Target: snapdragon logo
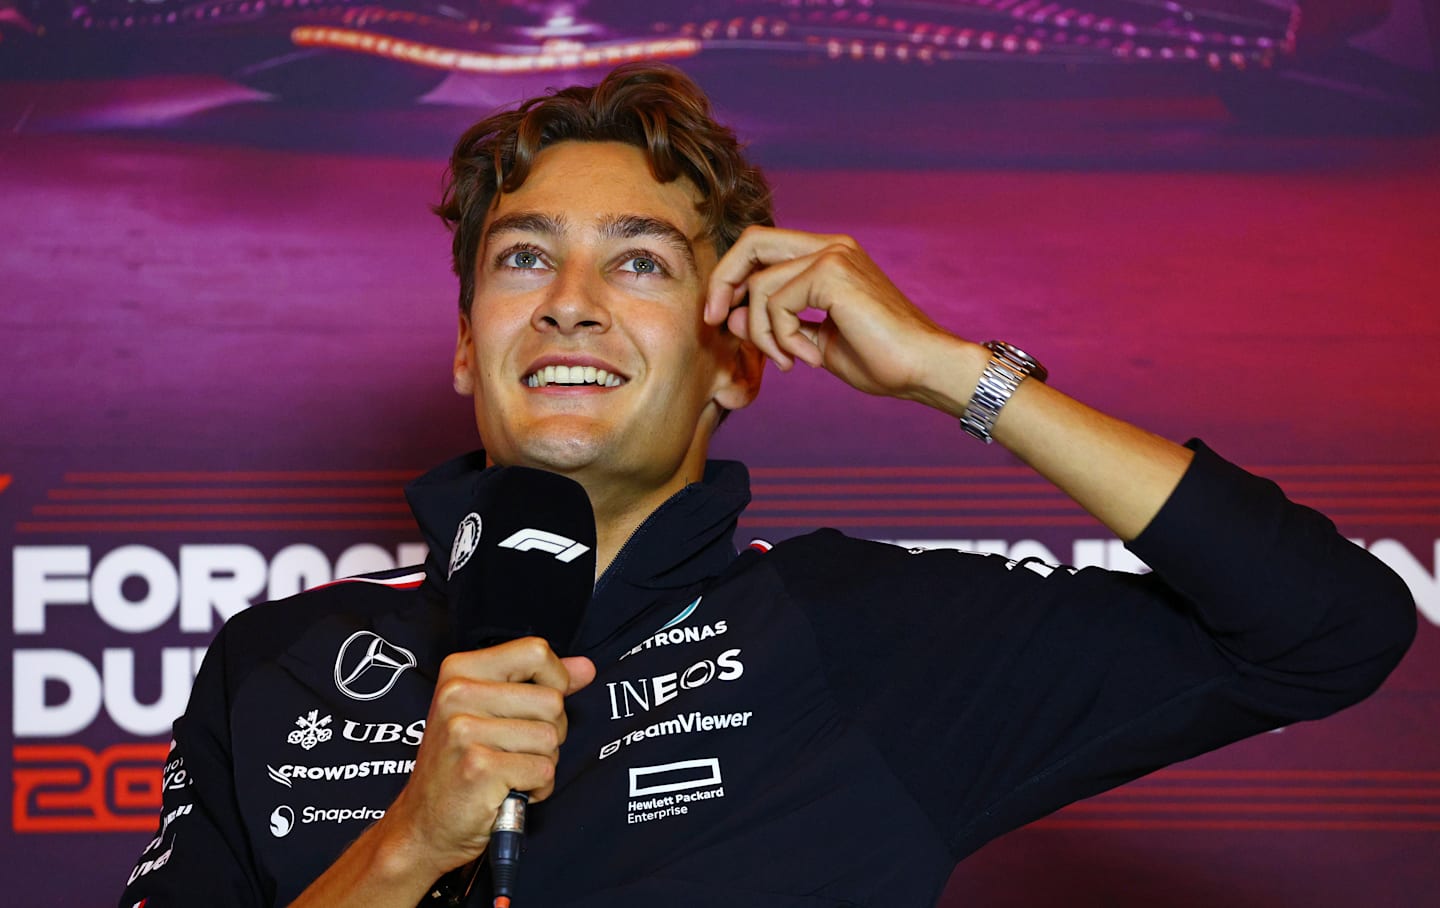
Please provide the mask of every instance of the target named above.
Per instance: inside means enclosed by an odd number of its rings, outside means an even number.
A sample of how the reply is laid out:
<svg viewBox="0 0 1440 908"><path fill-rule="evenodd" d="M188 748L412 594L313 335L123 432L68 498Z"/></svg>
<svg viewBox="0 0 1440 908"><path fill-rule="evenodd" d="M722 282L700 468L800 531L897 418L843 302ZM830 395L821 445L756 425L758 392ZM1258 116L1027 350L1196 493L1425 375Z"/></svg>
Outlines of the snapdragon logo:
<svg viewBox="0 0 1440 908"><path fill-rule="evenodd" d="M277 838L283 838L292 831L297 822L307 825L318 823L343 823L355 821L372 822L384 816L385 809L366 806L351 808L321 808L313 806L304 806L297 818L294 809L287 805L280 805L270 815L270 832Z"/></svg>
<svg viewBox="0 0 1440 908"><path fill-rule="evenodd" d="M354 808L319 808L307 805L302 811L301 822L307 824L330 822L337 823L343 823L353 821L372 821L380 819L385 813L384 809L365 806Z"/></svg>
<svg viewBox="0 0 1440 908"><path fill-rule="evenodd" d="M279 805L270 816L270 830L273 836L280 838L287 836L294 826L295 816L293 809L287 805Z"/></svg>

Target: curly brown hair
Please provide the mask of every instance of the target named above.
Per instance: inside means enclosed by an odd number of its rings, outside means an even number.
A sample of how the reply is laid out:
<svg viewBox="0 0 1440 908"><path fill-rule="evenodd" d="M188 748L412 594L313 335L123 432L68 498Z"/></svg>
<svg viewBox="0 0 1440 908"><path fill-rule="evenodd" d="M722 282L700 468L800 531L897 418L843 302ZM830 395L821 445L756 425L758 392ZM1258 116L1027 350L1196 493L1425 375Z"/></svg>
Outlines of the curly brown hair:
<svg viewBox="0 0 1440 908"><path fill-rule="evenodd" d="M539 151L561 141L618 141L644 150L656 181L667 183L684 176L699 189L703 200L696 206L719 255L725 253L748 225L774 226L770 187L759 169L746 161L733 131L712 119L709 101L701 89L677 68L660 64L625 64L614 69L597 86L574 86L522 102L517 108L492 115L469 128L454 146L440 202L433 208L452 232L452 266L460 282L459 307L467 315L474 298L476 258L485 220L497 192L512 192L523 184Z"/></svg>

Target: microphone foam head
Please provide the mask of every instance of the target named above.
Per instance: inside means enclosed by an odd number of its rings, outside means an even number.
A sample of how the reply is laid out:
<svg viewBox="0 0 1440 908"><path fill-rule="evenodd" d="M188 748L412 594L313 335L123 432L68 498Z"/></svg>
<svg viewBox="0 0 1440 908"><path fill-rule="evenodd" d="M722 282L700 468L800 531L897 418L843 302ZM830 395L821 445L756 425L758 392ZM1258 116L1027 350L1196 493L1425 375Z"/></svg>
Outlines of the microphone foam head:
<svg viewBox="0 0 1440 908"><path fill-rule="evenodd" d="M505 467L486 470L476 482L470 508L457 526L450 557L448 593L457 646L466 650L524 636L542 636L556 653L567 655L593 588L596 565L596 527L588 495L577 482L555 473L524 467Z"/></svg>

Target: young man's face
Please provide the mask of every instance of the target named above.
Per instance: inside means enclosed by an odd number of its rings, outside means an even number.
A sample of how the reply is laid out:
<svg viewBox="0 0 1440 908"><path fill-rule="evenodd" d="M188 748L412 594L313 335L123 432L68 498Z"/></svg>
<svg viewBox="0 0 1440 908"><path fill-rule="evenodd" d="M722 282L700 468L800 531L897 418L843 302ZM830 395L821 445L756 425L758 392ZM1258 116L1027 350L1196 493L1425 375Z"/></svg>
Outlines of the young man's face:
<svg viewBox="0 0 1440 908"><path fill-rule="evenodd" d="M477 255L475 296L468 320L462 316L454 366L458 386L473 390L477 423L492 463L534 466L569 474L585 483L616 483L622 488L672 492L700 476L710 433L721 407L735 409L750 402L758 388L760 362L732 336L702 322L703 290L718 258L695 207L700 195L690 181L656 182L640 149L620 143L562 142L540 153L522 187L499 197L488 217Z"/></svg>

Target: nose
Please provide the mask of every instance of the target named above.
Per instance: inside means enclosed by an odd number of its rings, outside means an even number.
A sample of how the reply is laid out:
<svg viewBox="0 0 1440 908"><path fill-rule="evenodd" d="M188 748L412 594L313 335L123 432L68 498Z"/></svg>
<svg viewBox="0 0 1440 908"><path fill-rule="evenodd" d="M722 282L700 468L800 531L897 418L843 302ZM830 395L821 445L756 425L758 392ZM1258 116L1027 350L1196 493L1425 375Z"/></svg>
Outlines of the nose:
<svg viewBox="0 0 1440 908"><path fill-rule="evenodd" d="M537 331L557 333L564 336L592 333L602 333L610 327L610 312L605 303L603 281L584 267L562 268L542 300L532 314L532 325Z"/></svg>

